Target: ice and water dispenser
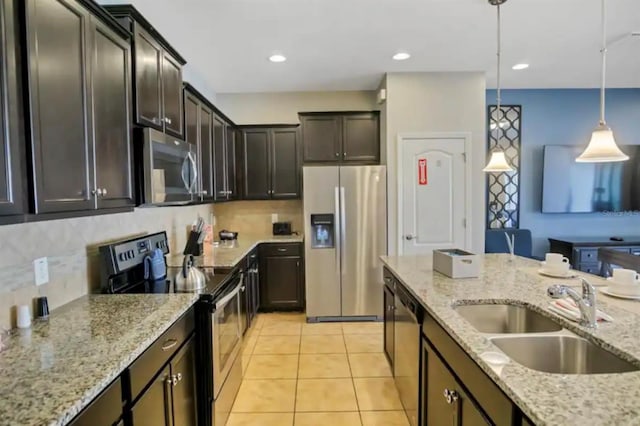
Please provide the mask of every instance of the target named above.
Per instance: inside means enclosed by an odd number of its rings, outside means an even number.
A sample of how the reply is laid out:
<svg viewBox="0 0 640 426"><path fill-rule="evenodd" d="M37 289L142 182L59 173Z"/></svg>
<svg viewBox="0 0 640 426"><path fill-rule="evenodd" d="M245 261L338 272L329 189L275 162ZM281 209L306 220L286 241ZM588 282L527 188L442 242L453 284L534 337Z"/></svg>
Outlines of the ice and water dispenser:
<svg viewBox="0 0 640 426"><path fill-rule="evenodd" d="M334 214L310 214L311 222L311 248L315 249L326 248L335 248L335 239Z"/></svg>

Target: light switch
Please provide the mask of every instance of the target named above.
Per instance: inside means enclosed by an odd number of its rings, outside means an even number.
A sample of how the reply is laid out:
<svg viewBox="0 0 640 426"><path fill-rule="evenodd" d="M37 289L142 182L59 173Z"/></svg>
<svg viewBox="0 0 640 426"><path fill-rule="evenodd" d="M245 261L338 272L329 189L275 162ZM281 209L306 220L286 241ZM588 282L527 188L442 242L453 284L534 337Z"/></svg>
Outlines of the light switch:
<svg viewBox="0 0 640 426"><path fill-rule="evenodd" d="M34 260L34 268L35 282L36 286L44 285L49 282L48 259L45 257Z"/></svg>
<svg viewBox="0 0 640 426"><path fill-rule="evenodd" d="M272 223L274 223L278 222L278 215L279 214L275 213L271 215Z"/></svg>

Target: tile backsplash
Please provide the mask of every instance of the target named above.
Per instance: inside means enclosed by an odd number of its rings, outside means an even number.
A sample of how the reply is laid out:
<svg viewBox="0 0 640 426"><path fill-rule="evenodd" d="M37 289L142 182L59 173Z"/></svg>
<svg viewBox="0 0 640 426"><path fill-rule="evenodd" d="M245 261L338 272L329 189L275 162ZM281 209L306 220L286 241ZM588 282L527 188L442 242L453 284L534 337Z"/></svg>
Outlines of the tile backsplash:
<svg viewBox="0 0 640 426"><path fill-rule="evenodd" d="M272 214L278 214L277 222L283 222L288 221L292 223L292 230L303 233L303 205L302 200L266 200L264 201L239 201L228 203L218 204L215 206L216 212L216 223L214 230L216 237L219 230L225 229L239 232L239 239L244 235L271 235L272 231Z"/></svg>
<svg viewBox="0 0 640 426"><path fill-rule="evenodd" d="M48 296L50 309L54 309L79 297L99 290L99 280L97 248L105 243L147 233L167 230L171 252L181 251L186 241L186 228L200 214L208 223L214 210L212 205L183 207L138 208L134 212L0 226L0 327L15 326L14 305L31 304L33 297ZM35 287L33 260L47 256L49 267L49 283Z"/></svg>

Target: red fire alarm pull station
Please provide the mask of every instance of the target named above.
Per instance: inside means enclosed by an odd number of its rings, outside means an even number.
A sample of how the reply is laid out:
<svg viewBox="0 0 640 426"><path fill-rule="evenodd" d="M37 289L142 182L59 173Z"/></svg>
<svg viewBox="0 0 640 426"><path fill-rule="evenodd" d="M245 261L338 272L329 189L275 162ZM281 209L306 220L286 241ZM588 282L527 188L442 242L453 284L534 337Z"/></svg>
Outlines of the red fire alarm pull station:
<svg viewBox="0 0 640 426"><path fill-rule="evenodd" d="M427 160L423 158L418 160L418 181L419 185L428 185Z"/></svg>

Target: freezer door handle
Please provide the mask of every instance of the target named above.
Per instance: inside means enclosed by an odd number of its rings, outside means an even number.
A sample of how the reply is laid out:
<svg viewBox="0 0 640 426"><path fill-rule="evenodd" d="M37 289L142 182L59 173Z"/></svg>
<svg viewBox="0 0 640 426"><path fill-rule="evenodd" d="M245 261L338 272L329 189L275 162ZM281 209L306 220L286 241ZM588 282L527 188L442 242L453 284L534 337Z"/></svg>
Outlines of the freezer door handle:
<svg viewBox="0 0 640 426"><path fill-rule="evenodd" d="M346 264L345 254L346 252L346 223L345 200L345 188L341 186L340 189L340 239L341 261L341 273L344 274L347 267Z"/></svg>
<svg viewBox="0 0 640 426"><path fill-rule="evenodd" d="M341 250L341 245L339 240L339 236L341 232L341 228L342 226L340 218L340 189L336 186L334 189L334 198L335 230L335 239L338 241L335 245L335 250L336 264L338 267L338 271L340 270L341 264L340 266Z"/></svg>

